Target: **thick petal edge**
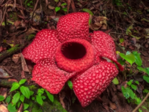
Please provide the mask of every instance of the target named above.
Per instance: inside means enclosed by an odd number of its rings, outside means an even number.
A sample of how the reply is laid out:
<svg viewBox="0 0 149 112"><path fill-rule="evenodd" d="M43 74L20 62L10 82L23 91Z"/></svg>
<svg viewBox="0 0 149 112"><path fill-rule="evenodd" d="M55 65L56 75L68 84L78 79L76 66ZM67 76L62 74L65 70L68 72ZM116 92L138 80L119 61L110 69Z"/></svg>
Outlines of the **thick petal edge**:
<svg viewBox="0 0 149 112"><path fill-rule="evenodd" d="M77 73L69 73L62 70L61 70L56 66L54 61L50 59L42 59L44 60L40 60L34 67L32 75L33 76L32 80L36 82L39 85L44 88L48 91L53 94L58 94L62 89L65 84L65 82L68 82L66 81Z"/></svg>
<svg viewBox="0 0 149 112"><path fill-rule="evenodd" d="M83 73L82 74L78 74L76 77L72 79L73 85L73 89L82 106L84 107L88 105L96 98L105 90L112 80L118 73L118 71L116 67L113 63L111 63L104 61L102 61L98 64L100 65L95 65L93 66Z"/></svg>
<svg viewBox="0 0 149 112"><path fill-rule="evenodd" d="M36 34L36 35L34 39L31 44L26 47L23 51L22 53L25 58L34 62L35 63L37 63L40 59L49 58L53 58L54 56L55 51L57 47L60 43L58 39L57 38L57 31L48 29L44 29L40 31Z"/></svg>
<svg viewBox="0 0 149 112"><path fill-rule="evenodd" d="M89 19L90 15L88 13L82 12L78 12L74 13L71 13L61 17L60 18L57 25L58 37L61 42L63 42L70 39L75 38L85 39L89 41L91 40L89 36Z"/></svg>
<svg viewBox="0 0 149 112"><path fill-rule="evenodd" d="M116 55L116 51L115 44L111 36L101 31L96 31L92 34L91 35L92 39L92 43L97 52L98 53L102 56L100 57L104 57L108 58L116 63L120 70L123 71L124 68L118 63Z"/></svg>

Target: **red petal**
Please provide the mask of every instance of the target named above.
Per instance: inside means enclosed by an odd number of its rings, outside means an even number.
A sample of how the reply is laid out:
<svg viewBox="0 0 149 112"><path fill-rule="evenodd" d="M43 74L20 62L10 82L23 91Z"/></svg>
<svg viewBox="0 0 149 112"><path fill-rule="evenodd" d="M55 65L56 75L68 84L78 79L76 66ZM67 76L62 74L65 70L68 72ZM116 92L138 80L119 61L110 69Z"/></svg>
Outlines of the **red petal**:
<svg viewBox="0 0 149 112"><path fill-rule="evenodd" d="M80 38L88 40L90 40L89 35L89 15L88 13L78 12L76 13L71 13L61 17L58 22L57 27L59 37L58 37L61 42L63 42L69 39L74 38Z"/></svg>
<svg viewBox="0 0 149 112"><path fill-rule="evenodd" d="M80 102L83 107L87 106L88 105L96 98L105 90L112 80L118 73L118 71L115 65L111 63L104 61L103 61L99 63L99 65L92 66L92 67L85 72L81 74L78 74L75 78L74 77L72 81L73 83L73 87L74 91Z"/></svg>
<svg viewBox="0 0 149 112"><path fill-rule="evenodd" d="M23 52L22 52L25 58L30 60L36 63L41 59L46 58L52 58L54 55L54 53L57 47L60 43L58 39L57 38L57 32L53 30L45 29L43 30L42 30L36 34L38 35L35 36L35 38L30 45L23 50Z"/></svg>
<svg viewBox="0 0 149 112"><path fill-rule="evenodd" d="M116 53L115 44L112 38L112 37L105 33L101 31L96 31L91 35L92 37L92 43L97 51L99 52L97 53L100 53L102 57L106 57L113 61L117 64L121 71L122 69L123 71L123 67L117 62Z"/></svg>
<svg viewBox="0 0 149 112"><path fill-rule="evenodd" d="M60 68L56 68L58 67L56 66L54 61L50 59L42 59L44 60L40 60L34 67L32 75L33 76L32 80L36 82L39 85L44 88L48 91L53 94L56 94L60 92L64 85L66 81L70 78L76 74L74 73L69 73L59 69Z"/></svg>

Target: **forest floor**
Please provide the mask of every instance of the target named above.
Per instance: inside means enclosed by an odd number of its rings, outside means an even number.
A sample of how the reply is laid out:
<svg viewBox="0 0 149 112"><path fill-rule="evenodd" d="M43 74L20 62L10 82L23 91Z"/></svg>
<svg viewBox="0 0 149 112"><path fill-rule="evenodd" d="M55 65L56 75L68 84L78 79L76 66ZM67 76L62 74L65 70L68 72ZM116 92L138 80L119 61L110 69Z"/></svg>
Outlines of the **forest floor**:
<svg viewBox="0 0 149 112"><path fill-rule="evenodd" d="M12 83L20 81L22 79L27 79L27 83L24 85L34 85L38 86L31 79L31 72L33 68L33 65L27 65L28 69L26 69L26 63L21 53L22 49L30 43L32 42L32 39L38 31L45 28L52 29L56 29L57 22L60 17L69 13L74 12L84 11L95 14L93 15L98 18L98 22L93 18L94 23L89 31L100 30L111 35L113 38L116 45L116 49L117 53L125 53L136 51L140 54L142 61L141 67L145 68L149 67L149 0L137 0L133 1L127 0L0 0L0 95L3 95L5 98L9 96L13 96L14 92L10 93L10 88ZM131 65L128 61L123 59L125 70L119 73L116 79L117 81L111 83L107 89L103 92L100 99L93 101L90 105L85 108L81 107L80 102L76 99L72 90L70 90L68 86L57 95L54 95L55 99L57 99L68 112L132 112L138 106L137 111L142 112L149 112L149 97L145 98L149 91L148 86L149 88L149 78L143 78L148 71L137 69L137 65L135 63ZM45 110L46 106L44 104L44 109L42 105L40 109L35 112L64 112L60 109L59 111L56 106L55 108L50 110ZM9 104L4 101L0 103L0 108L8 107L6 106ZM23 111L23 107L20 105L17 109L23 112L28 112L27 111ZM126 88L122 92L122 86ZM119 55L117 59L122 59ZM32 112L32 109L28 109L28 111ZM138 99L133 98L134 95ZM3 112L8 112L3 110L0 109ZM141 101L139 103L135 100ZM28 40L25 38L28 37ZM141 103L143 104L139 105Z"/></svg>

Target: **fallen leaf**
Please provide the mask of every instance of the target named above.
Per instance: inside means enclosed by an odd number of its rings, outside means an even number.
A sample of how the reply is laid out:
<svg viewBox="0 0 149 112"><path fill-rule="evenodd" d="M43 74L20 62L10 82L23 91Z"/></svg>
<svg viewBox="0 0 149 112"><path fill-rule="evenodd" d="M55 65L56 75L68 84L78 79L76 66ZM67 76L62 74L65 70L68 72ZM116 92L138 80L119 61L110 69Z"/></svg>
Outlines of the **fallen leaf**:
<svg viewBox="0 0 149 112"><path fill-rule="evenodd" d="M7 90L9 89L5 88L2 88L1 86L0 91L0 95L2 95L5 99L7 96Z"/></svg>
<svg viewBox="0 0 149 112"><path fill-rule="evenodd" d="M19 54L15 54L12 56L12 60L14 63L18 63L20 56L20 52Z"/></svg>
<svg viewBox="0 0 149 112"><path fill-rule="evenodd" d="M117 108L115 103L110 102L110 107L112 110L116 110Z"/></svg>
<svg viewBox="0 0 149 112"><path fill-rule="evenodd" d="M21 62L23 71L27 72L31 73L30 72L26 63L26 60L25 60L23 55L22 54L21 52Z"/></svg>
<svg viewBox="0 0 149 112"><path fill-rule="evenodd" d="M3 105L1 103L0 108L0 112L9 112L7 108Z"/></svg>
<svg viewBox="0 0 149 112"><path fill-rule="evenodd" d="M2 78L9 77L9 75L4 69L0 68L0 77Z"/></svg>

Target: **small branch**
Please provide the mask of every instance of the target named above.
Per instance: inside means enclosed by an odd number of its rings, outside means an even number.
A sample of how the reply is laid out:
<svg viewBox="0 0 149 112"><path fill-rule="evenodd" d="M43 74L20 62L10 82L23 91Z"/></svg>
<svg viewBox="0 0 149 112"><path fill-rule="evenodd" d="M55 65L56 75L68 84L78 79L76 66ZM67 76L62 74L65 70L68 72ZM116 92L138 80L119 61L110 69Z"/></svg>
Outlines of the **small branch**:
<svg viewBox="0 0 149 112"><path fill-rule="evenodd" d="M24 44L19 44L15 46L15 49L14 47L9 49L9 50L4 51L1 53L0 54L0 62L7 57L8 57L17 52L24 48L30 41L30 40L34 38L34 36L30 36L30 34L34 33L36 33L34 32L38 30L32 28L30 29L24 34L23 33L23 37L26 38L24 43L23 41ZM29 36L26 36L27 35Z"/></svg>
<svg viewBox="0 0 149 112"><path fill-rule="evenodd" d="M3 87L11 87L13 82L5 80L0 80L0 86Z"/></svg>
<svg viewBox="0 0 149 112"><path fill-rule="evenodd" d="M0 87L4 87L11 88L13 83L16 81L9 81L4 79L0 79ZM28 85L27 83L27 87L28 86L30 90L35 90L39 88L39 86L35 84L34 85L36 86ZM25 84L25 86L26 86L26 85Z"/></svg>
<svg viewBox="0 0 149 112"><path fill-rule="evenodd" d="M140 104L131 112L136 112L146 100L149 96L149 93L147 93L147 94Z"/></svg>

